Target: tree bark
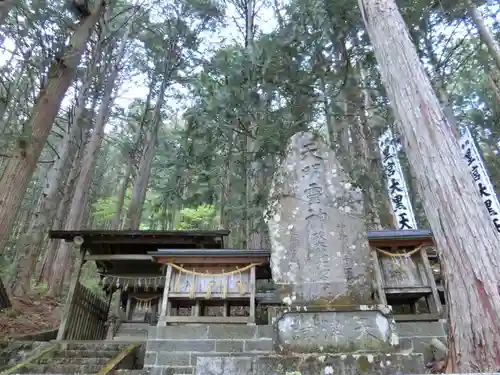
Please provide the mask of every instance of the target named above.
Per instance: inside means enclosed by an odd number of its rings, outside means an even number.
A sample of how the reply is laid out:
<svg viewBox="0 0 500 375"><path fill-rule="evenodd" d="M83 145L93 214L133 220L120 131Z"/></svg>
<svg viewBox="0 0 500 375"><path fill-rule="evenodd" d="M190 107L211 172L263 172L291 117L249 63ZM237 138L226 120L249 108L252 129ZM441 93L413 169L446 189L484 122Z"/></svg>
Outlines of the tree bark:
<svg viewBox="0 0 500 375"><path fill-rule="evenodd" d="M82 139L80 148L74 158L71 167L68 178L65 183L61 201L59 202L56 215L52 225L52 230L60 230L63 224L70 204L71 198L80 169L81 160L83 153L83 147L85 143ZM49 244L40 267L38 279L38 283L49 283L58 244L56 241L51 241Z"/></svg>
<svg viewBox="0 0 500 375"><path fill-rule="evenodd" d="M99 19L104 9L104 2L98 1L96 8L90 15L82 21L72 37L64 55L52 64L48 74L48 83L41 91L33 111L29 126L33 131L28 140L20 140L18 146L10 159L0 180L0 239L7 236L11 227L36 166L65 94L72 82L77 71L77 67L93 28Z"/></svg>
<svg viewBox="0 0 500 375"><path fill-rule="evenodd" d="M404 138L407 155L413 172L416 178L426 212L445 271L449 306L449 342L450 352L449 371L464 373L485 371L500 367L500 303L498 266L500 262L500 237L489 218L460 153L459 146L413 45L407 28L393 0L358 0L362 16L372 43L379 67L400 131Z"/></svg>
<svg viewBox="0 0 500 375"><path fill-rule="evenodd" d="M17 108L19 100L24 90L20 87L23 79L23 75L27 69L32 52L33 51L28 51L23 58L23 61L11 85L9 85L8 94L3 99L5 100L4 105L5 105L0 112L0 133L6 133L7 127Z"/></svg>
<svg viewBox="0 0 500 375"><path fill-rule="evenodd" d="M127 189L129 185L130 177L132 174L133 168L133 164L134 159L132 155L127 155L127 163L123 179L119 188L117 196L116 211L113 217L111 224L111 230L119 230L121 226L122 220L122 213L126 195Z"/></svg>
<svg viewBox="0 0 500 375"><path fill-rule="evenodd" d="M18 263L19 270L17 272L19 276L14 282L12 288L14 296L20 296L26 294L30 288L31 275L34 274L38 257L43 245L47 229L51 226L51 222L56 215L60 196L59 191L61 190L63 179L63 170L67 169L67 164L68 156L75 153L75 148L74 141L81 129L80 125L80 121L85 111L85 107L88 97L88 93L92 80L92 73L94 69L91 67L83 84L78 98L75 112L71 126L62 139L57 150L58 158L50 169L45 180L41 197L41 202L31 219L26 235L21 240L23 243L19 250L21 259Z"/></svg>
<svg viewBox="0 0 500 375"><path fill-rule="evenodd" d="M120 63L124 56L126 43L128 38L128 28L117 53L116 61L112 62L112 67L105 88L103 97L100 104L95 126L89 141L85 148L80 173L65 226L65 230L72 230L79 229L84 217L84 210L87 204L89 194L88 190L91 185L94 168L103 139L104 127L109 115L113 100L113 93L115 86L115 82L118 76ZM54 267L49 285L49 294L52 296L58 296L62 291L62 285L64 278L64 271L71 267L71 248L67 242L62 242L57 250L54 262Z"/></svg>
<svg viewBox="0 0 500 375"><path fill-rule="evenodd" d="M141 221L142 212L151 173L151 166L155 155L158 131L161 124L161 109L164 103L165 93L168 84L169 76L165 68L164 73L151 124L146 136L144 148L141 157L137 174L134 183L131 200L127 214L126 229L139 229ZM164 68L168 67L168 63L166 63Z"/></svg>
<svg viewBox="0 0 500 375"><path fill-rule="evenodd" d="M115 215L112 220L111 229L116 230L120 229L122 222L122 213L128 186L133 173L137 153L138 155L142 131L143 133L144 125L148 120L148 116L150 108L152 94L153 94L155 83L155 74L151 79L149 90L145 105L144 113L135 135L134 139L133 148L127 156L127 164L123 181L119 189Z"/></svg>
<svg viewBox="0 0 500 375"><path fill-rule="evenodd" d="M9 12L14 8L16 1L14 0L4 0L0 1L0 26L4 24Z"/></svg>
<svg viewBox="0 0 500 375"><path fill-rule="evenodd" d="M500 47L493 34L486 24L483 17L479 11L476 6L471 0L467 0L468 9L469 13L477 28L479 33L480 38L487 47L489 51L495 62L497 69L500 70Z"/></svg>

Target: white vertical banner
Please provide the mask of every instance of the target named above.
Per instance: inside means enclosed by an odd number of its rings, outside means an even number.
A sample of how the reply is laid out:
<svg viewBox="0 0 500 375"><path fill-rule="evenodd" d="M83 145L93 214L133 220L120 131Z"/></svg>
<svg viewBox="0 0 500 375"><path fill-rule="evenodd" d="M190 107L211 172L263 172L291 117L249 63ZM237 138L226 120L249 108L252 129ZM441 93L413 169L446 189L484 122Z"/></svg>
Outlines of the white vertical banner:
<svg viewBox="0 0 500 375"><path fill-rule="evenodd" d="M406 230L417 229L417 224L404 176L399 159L397 155L397 149L394 143L392 132L389 128L379 137L379 148L381 153L384 172L387 182L387 187L394 214L397 221L397 227L401 230Z"/></svg>
<svg viewBox="0 0 500 375"><path fill-rule="evenodd" d="M468 127L464 125L464 133L460 139L460 145L462 153L477 189L483 201L485 207L497 231L500 233L500 205L498 199L483 161Z"/></svg>

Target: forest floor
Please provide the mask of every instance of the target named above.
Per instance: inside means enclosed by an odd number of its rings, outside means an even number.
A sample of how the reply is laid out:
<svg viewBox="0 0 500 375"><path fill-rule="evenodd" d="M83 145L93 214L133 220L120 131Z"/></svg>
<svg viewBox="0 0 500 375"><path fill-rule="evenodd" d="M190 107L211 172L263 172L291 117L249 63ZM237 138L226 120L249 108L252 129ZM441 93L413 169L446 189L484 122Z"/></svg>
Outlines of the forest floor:
<svg viewBox="0 0 500 375"><path fill-rule="evenodd" d="M13 307L0 311L0 340L4 340L20 336L37 333L57 328L59 324L62 311L63 304L53 298L45 297L38 295L20 298L11 297L10 300Z"/></svg>

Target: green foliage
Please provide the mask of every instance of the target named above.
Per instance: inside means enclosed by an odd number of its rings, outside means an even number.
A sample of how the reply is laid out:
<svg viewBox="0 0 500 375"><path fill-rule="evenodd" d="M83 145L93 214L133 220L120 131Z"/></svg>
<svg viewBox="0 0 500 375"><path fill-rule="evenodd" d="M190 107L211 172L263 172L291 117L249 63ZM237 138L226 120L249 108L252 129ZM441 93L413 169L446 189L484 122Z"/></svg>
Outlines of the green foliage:
<svg viewBox="0 0 500 375"><path fill-rule="evenodd" d="M203 204L195 208L185 208L180 211L180 217L181 215L180 223L178 224L176 229L183 230L201 230L214 229L218 226L218 221L216 207L212 205L207 204Z"/></svg>
<svg viewBox="0 0 500 375"><path fill-rule="evenodd" d="M118 197L115 195L112 196L99 198L92 206L92 214L95 219L100 223L104 223L113 219L113 218L116 213L117 203ZM127 208L131 198L131 188L127 189L127 190L124 202L124 209Z"/></svg>

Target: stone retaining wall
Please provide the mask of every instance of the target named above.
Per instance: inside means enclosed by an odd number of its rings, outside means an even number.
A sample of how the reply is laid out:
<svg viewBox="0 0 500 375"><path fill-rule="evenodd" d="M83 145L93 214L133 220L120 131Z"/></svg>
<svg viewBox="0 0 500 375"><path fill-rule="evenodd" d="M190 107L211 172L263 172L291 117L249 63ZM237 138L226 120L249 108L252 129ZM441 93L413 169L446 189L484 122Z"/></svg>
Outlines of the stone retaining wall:
<svg viewBox="0 0 500 375"><path fill-rule="evenodd" d="M201 325L197 326L182 326L150 327L148 333L148 340L144 365L151 375L163 375L194 374L198 357L253 356L260 354L268 354L273 352L274 330L272 326L242 326L220 325Z"/></svg>
<svg viewBox="0 0 500 375"><path fill-rule="evenodd" d="M410 350L414 353L419 353L424 354L424 361L427 363L432 360L429 345L432 339L436 338L446 344L447 340L446 329L446 324L442 321L437 321L433 322L404 322L396 323L397 331L399 338L401 350Z"/></svg>
<svg viewBox="0 0 500 375"><path fill-rule="evenodd" d="M350 373L361 366L367 368L368 372L376 374L387 374L399 371L405 373L423 373L425 347L434 337L445 341L445 331L443 322L403 322L396 324L401 347L407 354L382 354L378 353L355 355L345 354L309 355L304 363L304 356L290 355L275 352L276 336L273 326L202 325L185 326L149 327L144 367L150 375L178 375L182 374L217 375L283 375L299 363L303 368L302 375L313 374L321 367L329 366L338 368L336 374Z"/></svg>

